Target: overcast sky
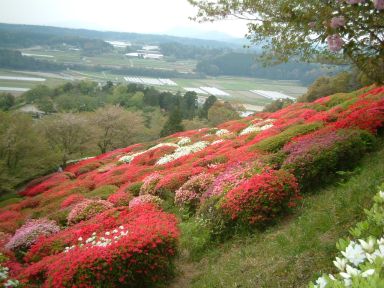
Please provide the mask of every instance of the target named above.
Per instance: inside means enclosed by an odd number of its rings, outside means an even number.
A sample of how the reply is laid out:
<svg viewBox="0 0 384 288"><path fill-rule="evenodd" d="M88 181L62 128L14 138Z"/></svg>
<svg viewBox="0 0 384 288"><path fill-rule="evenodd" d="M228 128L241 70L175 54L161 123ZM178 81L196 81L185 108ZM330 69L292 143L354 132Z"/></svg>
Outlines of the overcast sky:
<svg viewBox="0 0 384 288"><path fill-rule="evenodd" d="M195 15L196 11L186 0L0 0L0 22L58 26L76 28L85 28L101 30L147 33L165 33L178 27L185 27L210 31L218 31L226 33L232 36L243 37L246 31L245 23L241 21L223 21L212 23L199 24L189 20L188 17Z"/></svg>

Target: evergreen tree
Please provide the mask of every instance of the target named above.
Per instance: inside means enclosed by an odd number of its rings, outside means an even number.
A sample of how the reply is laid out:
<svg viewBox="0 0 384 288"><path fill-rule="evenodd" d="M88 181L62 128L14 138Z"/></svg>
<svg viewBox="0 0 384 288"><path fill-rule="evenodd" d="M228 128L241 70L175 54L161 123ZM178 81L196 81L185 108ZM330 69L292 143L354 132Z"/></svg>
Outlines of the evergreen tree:
<svg viewBox="0 0 384 288"><path fill-rule="evenodd" d="M184 130L184 128L182 124L182 117L179 109L174 109L170 114L168 119L164 125L160 133L161 138L162 137L170 135Z"/></svg>

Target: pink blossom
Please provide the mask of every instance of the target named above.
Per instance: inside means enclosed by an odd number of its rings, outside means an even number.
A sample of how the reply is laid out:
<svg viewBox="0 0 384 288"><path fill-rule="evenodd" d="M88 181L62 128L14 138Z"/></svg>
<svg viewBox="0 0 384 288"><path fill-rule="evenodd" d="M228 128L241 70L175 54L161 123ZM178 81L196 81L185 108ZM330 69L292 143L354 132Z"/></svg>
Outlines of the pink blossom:
<svg viewBox="0 0 384 288"><path fill-rule="evenodd" d="M341 38L339 34L334 34L327 37L327 41L329 50L333 52L337 52L341 50L344 43L343 39Z"/></svg>
<svg viewBox="0 0 384 288"><path fill-rule="evenodd" d="M129 203L129 208L131 209L134 207L144 204L151 203L157 205L155 206L159 206L162 204L163 200L162 201L159 197L148 194L144 195L141 195L132 199Z"/></svg>
<svg viewBox="0 0 384 288"><path fill-rule="evenodd" d="M365 0L346 0L346 3L351 4L357 4L365 2Z"/></svg>
<svg viewBox="0 0 384 288"><path fill-rule="evenodd" d="M345 20L344 16L340 16L336 17L333 17L331 20L330 26L334 29L345 26Z"/></svg>
<svg viewBox="0 0 384 288"><path fill-rule="evenodd" d="M32 219L34 220L29 220L15 232L14 236L8 242L5 247L6 249L13 250L20 248L27 248L34 244L40 236L45 235L45 236L59 232L60 230L59 226L57 225L55 221L46 219Z"/></svg>
<svg viewBox="0 0 384 288"><path fill-rule="evenodd" d="M74 224L84 220L87 220L99 213L113 207L113 204L107 201L101 200L88 200L88 199L79 203L75 206L74 207L69 214L67 220L68 220L68 224Z"/></svg>
<svg viewBox="0 0 384 288"><path fill-rule="evenodd" d="M384 8L384 0L373 0L373 2L375 9L379 10L383 10Z"/></svg>

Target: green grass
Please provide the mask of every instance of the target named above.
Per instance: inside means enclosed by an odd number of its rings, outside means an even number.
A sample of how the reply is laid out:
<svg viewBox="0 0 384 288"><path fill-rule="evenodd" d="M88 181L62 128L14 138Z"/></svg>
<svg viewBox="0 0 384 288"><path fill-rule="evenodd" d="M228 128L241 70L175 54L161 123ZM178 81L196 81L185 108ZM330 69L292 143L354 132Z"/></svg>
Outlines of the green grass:
<svg viewBox="0 0 384 288"><path fill-rule="evenodd" d="M355 171L350 173L344 173L350 177L339 182L320 190L313 189L312 194L305 196L301 204L294 213L266 231L255 231L250 235L237 235L232 239L219 245L208 245L204 243L205 233L196 233L196 228L190 225L182 228L183 232L191 235L183 235L183 239L190 239L191 243L183 243L183 250L178 262L182 274L175 280L171 287L224 287L274 287L308 287L309 281L316 279L320 274L336 272L332 264L336 251L335 245L339 237L348 237L348 231L355 223L364 218L364 208L371 207L371 200L376 191L377 186L384 182L384 148L365 157ZM199 261L191 262L188 251L197 248L198 255L203 255ZM211 248L202 252L203 246Z"/></svg>

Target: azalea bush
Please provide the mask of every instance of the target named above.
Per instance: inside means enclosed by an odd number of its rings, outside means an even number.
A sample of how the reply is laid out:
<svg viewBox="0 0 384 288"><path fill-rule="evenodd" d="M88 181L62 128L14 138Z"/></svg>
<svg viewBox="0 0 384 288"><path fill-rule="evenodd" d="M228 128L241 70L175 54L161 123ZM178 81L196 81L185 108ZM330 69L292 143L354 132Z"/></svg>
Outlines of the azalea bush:
<svg viewBox="0 0 384 288"><path fill-rule="evenodd" d="M211 185L215 178L209 174L203 173L192 177L186 182L176 191L175 196L175 204L179 206L188 208L190 210L194 210L200 202L200 199L204 192L206 192Z"/></svg>
<svg viewBox="0 0 384 288"><path fill-rule="evenodd" d="M299 199L298 186L295 177L291 174L283 170L266 170L259 174L255 175L230 191L225 196L221 205L223 212L233 220L251 224L260 224L274 219L280 214L285 211L290 207L294 206L296 201Z"/></svg>
<svg viewBox="0 0 384 288"><path fill-rule="evenodd" d="M25 252L35 243L40 236L45 236L56 233L60 231L60 227L56 223L55 221L44 219L37 219L35 220L29 220L22 226L17 230L13 236L5 246L5 249L11 250L15 252L18 257L22 257Z"/></svg>
<svg viewBox="0 0 384 288"><path fill-rule="evenodd" d="M289 155L282 164L282 168L291 171L297 178L299 182L304 189L308 189L314 185L321 185L328 182L332 179L332 173L341 170L346 170L352 168L361 157L368 151L370 151L375 140L373 136L367 132L360 130L342 130L325 129L297 138L286 145L283 150Z"/></svg>
<svg viewBox="0 0 384 288"><path fill-rule="evenodd" d="M20 274L20 281L28 285L41 285L45 287L93 287L97 286L106 287L150 287L164 283L174 272L172 261L176 253L176 247L179 234L175 217L158 210L149 204L133 208L125 217L125 223L112 229L98 233L92 232L90 236L79 237L76 244L65 249L59 254L45 257L40 261L31 265Z"/></svg>
<svg viewBox="0 0 384 288"><path fill-rule="evenodd" d="M132 199L129 203L129 208L131 208L145 204L147 204L149 203L159 207L163 202L163 200L157 196L149 195L151 194L147 194L145 195L141 195Z"/></svg>
<svg viewBox="0 0 384 288"><path fill-rule="evenodd" d="M81 221L89 219L97 214L106 210L113 207L113 204L107 201L101 200L84 200L73 207L71 211L68 216L68 223L69 225L77 223Z"/></svg>

